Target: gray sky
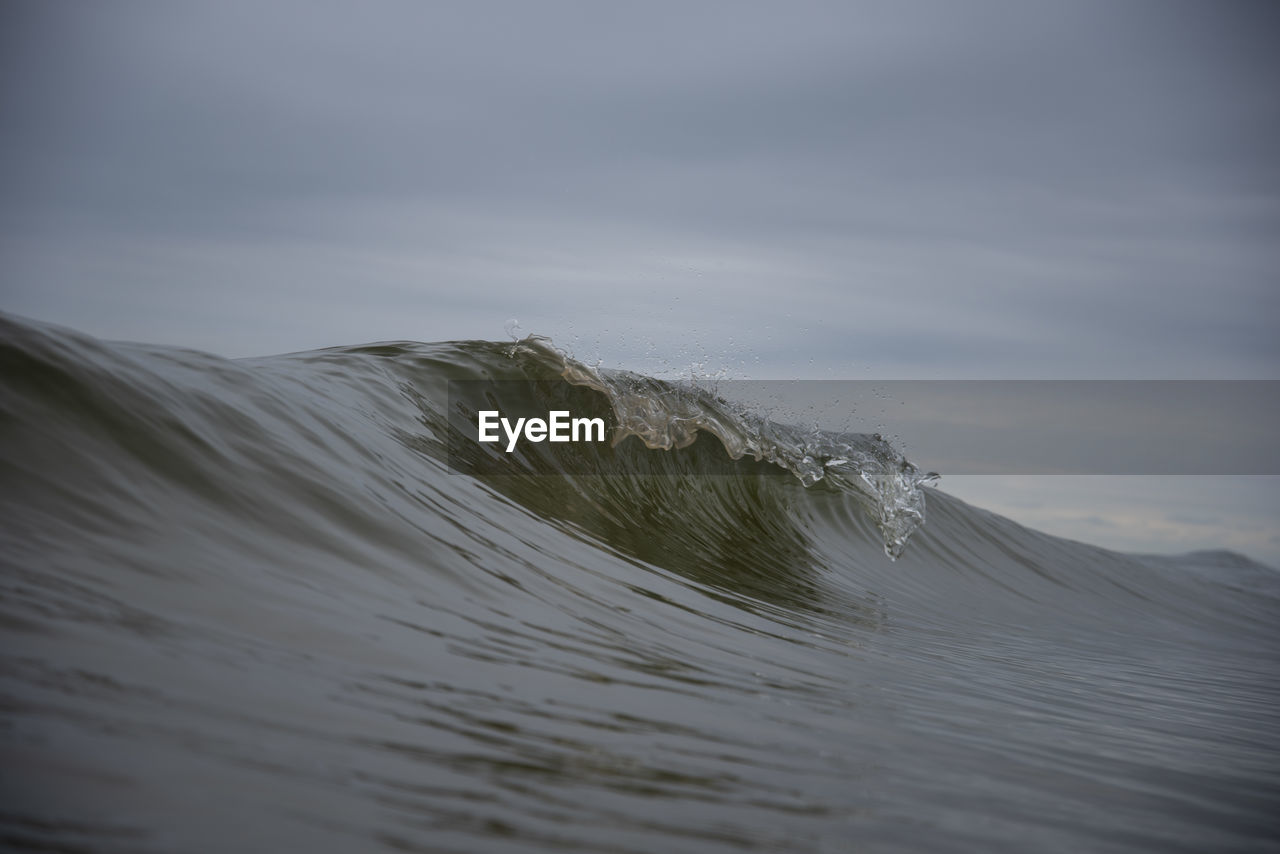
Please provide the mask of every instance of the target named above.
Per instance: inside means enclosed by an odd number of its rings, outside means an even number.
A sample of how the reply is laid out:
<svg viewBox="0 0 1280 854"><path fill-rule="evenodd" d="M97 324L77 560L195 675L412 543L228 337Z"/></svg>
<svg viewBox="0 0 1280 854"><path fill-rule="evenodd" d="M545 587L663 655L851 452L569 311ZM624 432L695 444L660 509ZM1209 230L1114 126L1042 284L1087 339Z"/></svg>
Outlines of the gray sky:
<svg viewBox="0 0 1280 854"><path fill-rule="evenodd" d="M757 378L1277 378L1280 250L1280 7L1264 2L683 3L8 3L0 5L0 309L109 337L171 343L240 356L389 339L501 338L508 317L589 359L654 372L692 364Z"/></svg>

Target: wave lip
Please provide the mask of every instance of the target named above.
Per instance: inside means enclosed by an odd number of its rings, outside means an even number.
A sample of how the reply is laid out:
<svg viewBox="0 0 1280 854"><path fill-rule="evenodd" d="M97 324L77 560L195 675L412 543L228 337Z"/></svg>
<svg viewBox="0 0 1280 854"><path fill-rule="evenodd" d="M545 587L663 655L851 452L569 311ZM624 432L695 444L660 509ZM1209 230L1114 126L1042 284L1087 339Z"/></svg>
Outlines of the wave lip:
<svg viewBox="0 0 1280 854"><path fill-rule="evenodd" d="M882 536L885 553L893 560L900 556L910 537L925 522L925 495L921 487L937 483L939 474L920 471L879 434L823 431L781 424L696 384L671 382L630 372L589 366L570 358L544 337L530 336L512 345L512 357L529 357L556 368L560 376L573 385L589 388L606 395L614 418L613 447L634 435L650 450L671 450L689 447L703 430L717 438L733 461L748 457L773 464L791 473L807 488L821 482L857 498L873 517Z"/></svg>

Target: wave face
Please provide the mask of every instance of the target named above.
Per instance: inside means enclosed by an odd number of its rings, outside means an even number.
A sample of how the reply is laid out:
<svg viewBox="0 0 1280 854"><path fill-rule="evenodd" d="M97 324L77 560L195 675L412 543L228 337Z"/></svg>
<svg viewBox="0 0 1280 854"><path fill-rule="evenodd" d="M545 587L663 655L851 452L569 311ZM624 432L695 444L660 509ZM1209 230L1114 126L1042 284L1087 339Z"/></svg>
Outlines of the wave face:
<svg viewBox="0 0 1280 854"><path fill-rule="evenodd" d="M1120 554L1038 533L947 496L878 437L805 433L753 417L709 393L576 364L543 342L384 343L236 362L174 348L106 343L5 317L0 320L0 590L0 697L4 710L0 836L15 850L781 851L1276 850L1280 779L1280 589L1275 572L1229 552L1160 558ZM501 472L469 476L450 471L450 409L481 403L450 398L450 380L530 380L611 423L615 446L543 445L510 456ZM565 455L588 454L603 476L578 474Z"/></svg>

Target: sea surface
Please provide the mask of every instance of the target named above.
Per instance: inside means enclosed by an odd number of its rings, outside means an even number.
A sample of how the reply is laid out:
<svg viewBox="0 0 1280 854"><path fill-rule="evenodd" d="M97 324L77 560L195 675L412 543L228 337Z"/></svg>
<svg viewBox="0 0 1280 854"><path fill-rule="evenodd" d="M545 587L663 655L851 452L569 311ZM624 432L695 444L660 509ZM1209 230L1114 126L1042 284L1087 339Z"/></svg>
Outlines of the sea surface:
<svg viewBox="0 0 1280 854"><path fill-rule="evenodd" d="M176 348L102 342L71 331L0 315L0 848L22 851L839 852L1280 851L1280 574L1232 552L1140 557L1049 536L950 497L879 436L809 432L755 416L708 390L578 364L545 341L374 344L239 361ZM607 419L613 444L531 444L512 453L466 441L458 426L481 408L523 405L505 393Z"/></svg>

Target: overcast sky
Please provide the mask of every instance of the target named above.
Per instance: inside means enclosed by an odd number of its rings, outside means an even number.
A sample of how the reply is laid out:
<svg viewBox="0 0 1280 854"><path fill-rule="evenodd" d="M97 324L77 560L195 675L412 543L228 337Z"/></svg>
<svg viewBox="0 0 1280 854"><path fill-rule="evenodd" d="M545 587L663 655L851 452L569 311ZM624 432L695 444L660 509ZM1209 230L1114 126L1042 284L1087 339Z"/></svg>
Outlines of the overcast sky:
<svg viewBox="0 0 1280 854"><path fill-rule="evenodd" d="M660 3L86 3L7 0L0 8L0 309L106 337L178 344L237 357L387 339L501 339L509 317L590 359L653 372L698 362L748 377L883 378L1278 378L1280 295L1280 6L1266 2L1109 2Z"/></svg>

